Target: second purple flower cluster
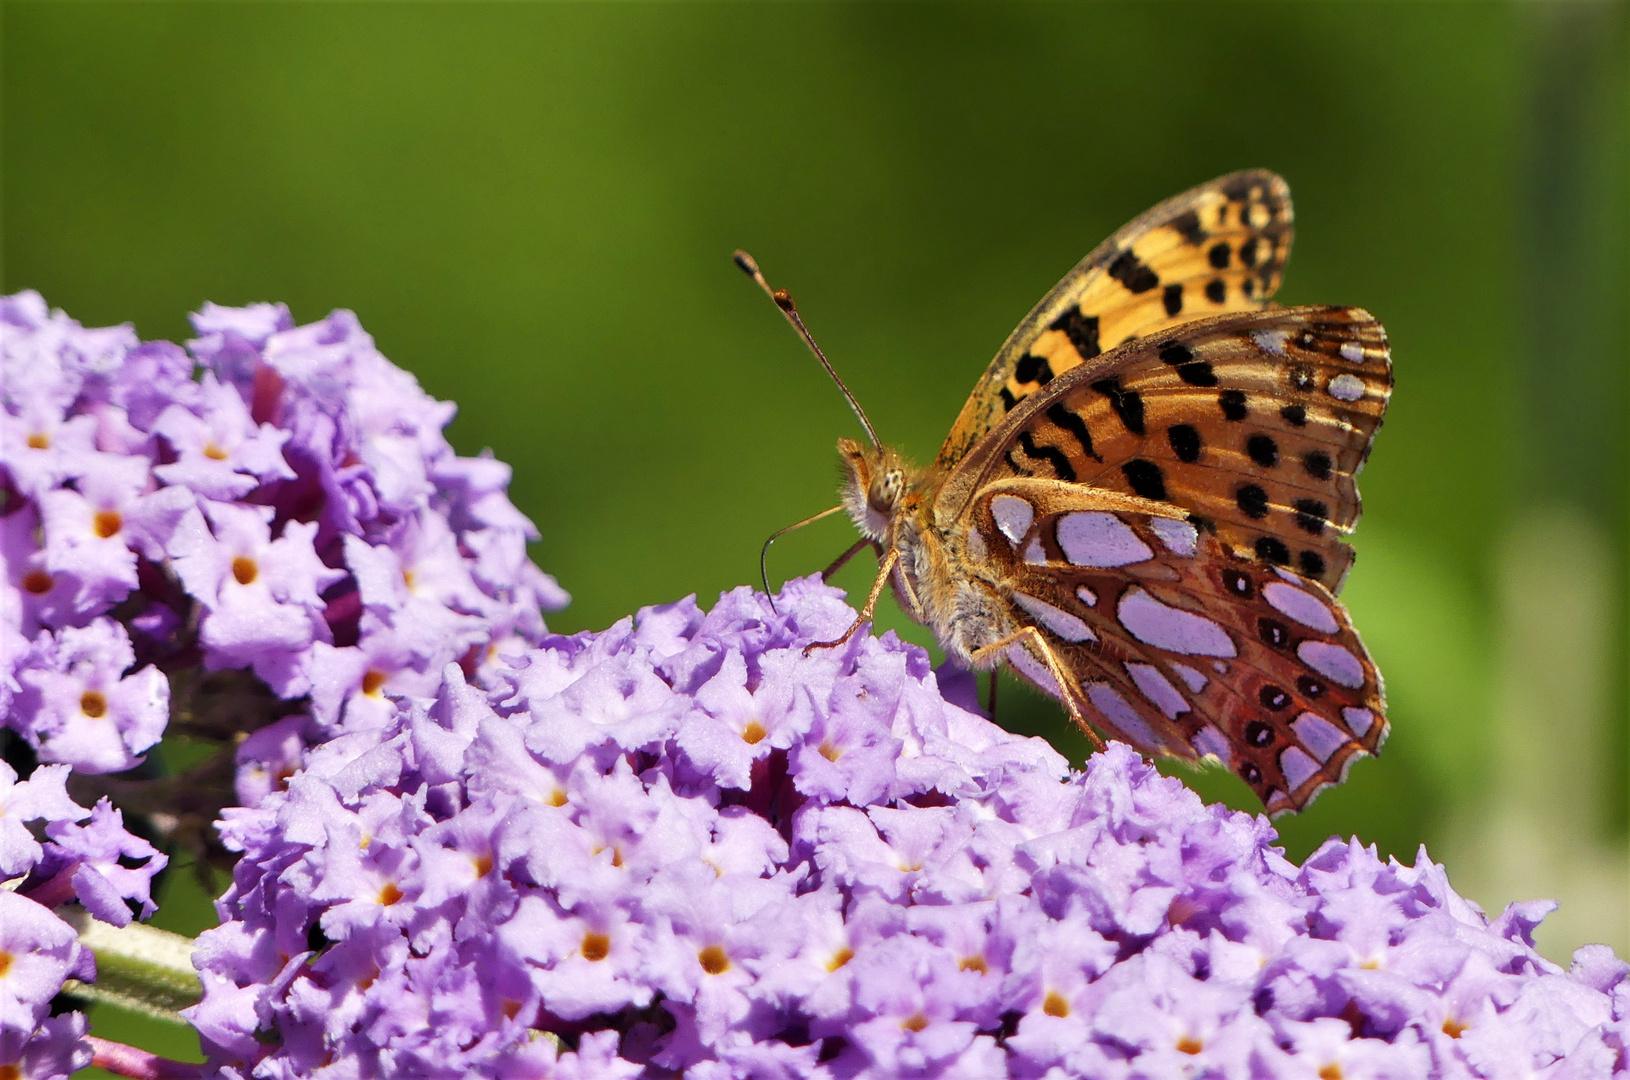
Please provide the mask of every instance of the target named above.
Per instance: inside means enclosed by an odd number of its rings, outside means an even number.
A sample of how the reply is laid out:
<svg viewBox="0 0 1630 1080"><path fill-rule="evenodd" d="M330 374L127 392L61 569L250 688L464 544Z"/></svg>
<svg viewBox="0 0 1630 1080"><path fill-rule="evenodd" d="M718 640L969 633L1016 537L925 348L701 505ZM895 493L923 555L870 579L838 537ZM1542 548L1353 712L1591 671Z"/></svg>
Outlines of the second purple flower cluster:
<svg viewBox="0 0 1630 1080"><path fill-rule="evenodd" d="M1077 775L1041 740L1017 738L943 697L925 653L885 635L805 656L805 644L839 634L853 616L837 591L810 581L790 584L777 607L743 588L705 614L690 601L646 610L603 633L546 640L487 692L470 687L453 666L435 700L405 699L391 723L343 736L310 753L286 790L228 816L226 834L244 852L218 928L200 938L206 997L191 1015L226 1076L878 1077L1381 1077L1623 1074L1630 1026L1630 967L1599 946L1580 951L1568 973L1539 957L1528 935L1548 905L1515 905L1491 923L1422 855L1412 869L1334 839L1297 868L1279 854L1266 819L1209 805L1117 743Z"/></svg>

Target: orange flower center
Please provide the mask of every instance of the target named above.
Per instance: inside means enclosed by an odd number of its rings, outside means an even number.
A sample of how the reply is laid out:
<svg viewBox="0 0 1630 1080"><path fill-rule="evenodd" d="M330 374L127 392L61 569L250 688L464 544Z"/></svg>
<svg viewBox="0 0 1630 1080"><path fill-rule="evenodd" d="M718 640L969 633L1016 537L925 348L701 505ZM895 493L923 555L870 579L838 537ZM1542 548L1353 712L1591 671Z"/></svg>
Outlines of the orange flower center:
<svg viewBox="0 0 1630 1080"><path fill-rule="evenodd" d="M391 906L400 901L404 895L395 883L388 883L379 891L378 900L381 906Z"/></svg>
<svg viewBox="0 0 1630 1080"><path fill-rule="evenodd" d="M711 975L719 975L729 970L731 966L729 958L722 946L712 945L701 950L698 954L699 961L704 971Z"/></svg>
<svg viewBox="0 0 1630 1080"><path fill-rule="evenodd" d="M755 745L767 735L767 731L757 720L748 723L742 733L742 739L750 745Z"/></svg>
<svg viewBox="0 0 1630 1080"><path fill-rule="evenodd" d="M584 936L581 946L581 952L584 958L592 962L598 962L604 960L609 954L611 943L609 936L598 932L588 932Z"/></svg>
<svg viewBox="0 0 1630 1080"><path fill-rule="evenodd" d="M928 1026L928 1019L920 1011L912 1016L901 1022L901 1029L914 1032L920 1032Z"/></svg>
<svg viewBox="0 0 1630 1080"><path fill-rule="evenodd" d="M51 440L49 433L39 432L29 434L27 444L31 449L42 450L50 448Z"/></svg>
<svg viewBox="0 0 1630 1080"><path fill-rule="evenodd" d="M1203 1044L1199 1040L1189 1036L1185 1036L1176 1042L1176 1049L1180 1052L1190 1055L1198 1055L1203 1049Z"/></svg>
<svg viewBox="0 0 1630 1080"><path fill-rule="evenodd" d="M203 451L204 456L213 460L225 460L230 456L227 452L212 441L206 445Z"/></svg>
<svg viewBox="0 0 1630 1080"><path fill-rule="evenodd" d="M52 575L41 569L35 569L26 574L22 580L22 586L27 592L37 595L42 595L49 592L54 586L54 579Z"/></svg>
<svg viewBox="0 0 1630 1080"><path fill-rule="evenodd" d="M239 556L233 559L232 568L234 579L240 584L246 586L253 583L258 578L258 566L255 560L247 556Z"/></svg>
<svg viewBox="0 0 1630 1080"><path fill-rule="evenodd" d="M1056 991L1049 991L1044 1000L1043 1007L1043 1012L1047 1015L1060 1018L1069 1017L1071 1010L1069 1004L1062 994Z"/></svg>
<svg viewBox="0 0 1630 1080"><path fill-rule="evenodd" d="M982 956L975 955L962 958L959 964L959 970L976 972L982 974L988 973L988 964Z"/></svg>
<svg viewBox="0 0 1630 1080"><path fill-rule="evenodd" d="M116 510L102 510L95 515L93 527L95 533L99 538L106 539L117 535L122 528L122 515Z"/></svg>
<svg viewBox="0 0 1630 1080"><path fill-rule="evenodd" d="M363 694L376 696L386 679L386 674L375 669L368 669L363 678L361 687Z"/></svg>
<svg viewBox="0 0 1630 1080"><path fill-rule="evenodd" d="M84 692L81 698L80 705L81 712L86 716L93 719L100 718L106 714L107 708L107 702L105 697L102 693L93 690Z"/></svg>
<svg viewBox="0 0 1630 1080"><path fill-rule="evenodd" d="M826 967L829 972L835 972L847 964L854 956L853 950L847 947L841 947L832 956L827 963Z"/></svg>

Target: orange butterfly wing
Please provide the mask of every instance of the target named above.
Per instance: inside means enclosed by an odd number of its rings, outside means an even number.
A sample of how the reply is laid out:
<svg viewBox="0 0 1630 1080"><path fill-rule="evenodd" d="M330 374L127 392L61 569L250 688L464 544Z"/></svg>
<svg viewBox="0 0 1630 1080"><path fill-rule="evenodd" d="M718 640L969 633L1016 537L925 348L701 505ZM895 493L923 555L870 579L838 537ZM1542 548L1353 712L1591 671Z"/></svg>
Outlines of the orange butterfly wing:
<svg viewBox="0 0 1630 1080"><path fill-rule="evenodd" d="M1262 309L1278 287L1291 244L1293 212L1288 189L1281 177L1264 170L1248 170L1221 177L1159 204L1119 230L1085 258L1048 293L1010 335L968 399L938 455L937 466L949 470L1014 407L1053 378L1125 342L1212 314Z"/></svg>
<svg viewBox="0 0 1630 1080"><path fill-rule="evenodd" d="M1361 509L1355 480L1384 414L1393 379L1385 330L1368 313L1356 308L1308 307L1235 314L1195 322L1134 341L1051 380L1042 391L1031 395L958 464L939 491L933 512L940 528L952 528L984 486L1010 477L1042 477L1137 495L1177 509L1239 556L1289 567L1337 592L1352 561L1352 550L1339 538L1351 531Z"/></svg>

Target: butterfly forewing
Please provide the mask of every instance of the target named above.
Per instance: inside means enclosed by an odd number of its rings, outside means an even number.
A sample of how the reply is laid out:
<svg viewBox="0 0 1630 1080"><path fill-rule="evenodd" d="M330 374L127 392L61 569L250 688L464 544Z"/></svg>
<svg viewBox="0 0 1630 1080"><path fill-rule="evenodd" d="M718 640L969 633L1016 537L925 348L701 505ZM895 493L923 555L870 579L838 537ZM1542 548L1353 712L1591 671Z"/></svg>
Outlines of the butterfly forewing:
<svg viewBox="0 0 1630 1080"><path fill-rule="evenodd" d="M1114 347L1199 317L1262 308L1279 285L1292 238L1292 209L1287 185L1273 173L1255 169L1222 177L1164 202L1128 224L1088 255L1038 304L1004 344L956 421L938 457L940 467L950 468L1011 409L1059 375Z"/></svg>
<svg viewBox="0 0 1630 1080"><path fill-rule="evenodd" d="M1288 567L1337 591L1352 560L1351 548L1340 540L1359 518L1360 504L1355 481L1391 393L1391 371L1386 336L1378 322L1358 308L1310 307L1235 314L1191 323L1132 343L1054 380L1007 417L961 464L943 487L938 505L944 521L980 487L1008 477L1042 477L1138 495L1178 509L1241 556Z"/></svg>
<svg viewBox="0 0 1630 1080"><path fill-rule="evenodd" d="M1325 588L1283 569L1241 559L1217 540L1157 504L1121 499L1056 481L1014 480L986 486L977 498L969 524L979 538L973 545L990 579L1002 582L1015 617L1041 631L1073 678L1066 690L1095 726L1148 752L1216 759L1245 779L1270 811L1300 809L1324 786L1340 782L1355 757L1377 750L1386 733L1380 678L1343 609ZM1018 672L1056 696L1060 692L1043 658L1030 646L1015 644L1006 657Z"/></svg>

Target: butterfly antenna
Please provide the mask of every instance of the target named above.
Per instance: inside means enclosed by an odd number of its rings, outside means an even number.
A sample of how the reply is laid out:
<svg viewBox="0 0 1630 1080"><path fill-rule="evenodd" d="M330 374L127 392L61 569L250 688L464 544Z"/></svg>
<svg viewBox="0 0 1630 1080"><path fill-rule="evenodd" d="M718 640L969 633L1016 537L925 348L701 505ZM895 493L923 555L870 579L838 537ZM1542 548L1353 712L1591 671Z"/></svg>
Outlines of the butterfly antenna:
<svg viewBox="0 0 1630 1080"><path fill-rule="evenodd" d="M746 252L738 249L733 256L736 265L766 292L812 351L843 394L860 422L873 446L880 446L880 441L871 423L855 397L834 369L803 322L790 293L783 289L774 289L768 284L755 260Z"/></svg>
<svg viewBox="0 0 1630 1080"><path fill-rule="evenodd" d="M794 524L783 528L772 534L764 543L761 549L761 578L766 596L770 598L771 609L778 614L768 580L767 569L767 558L770 547L781 536L832 515L844 509L843 504L839 504Z"/></svg>

